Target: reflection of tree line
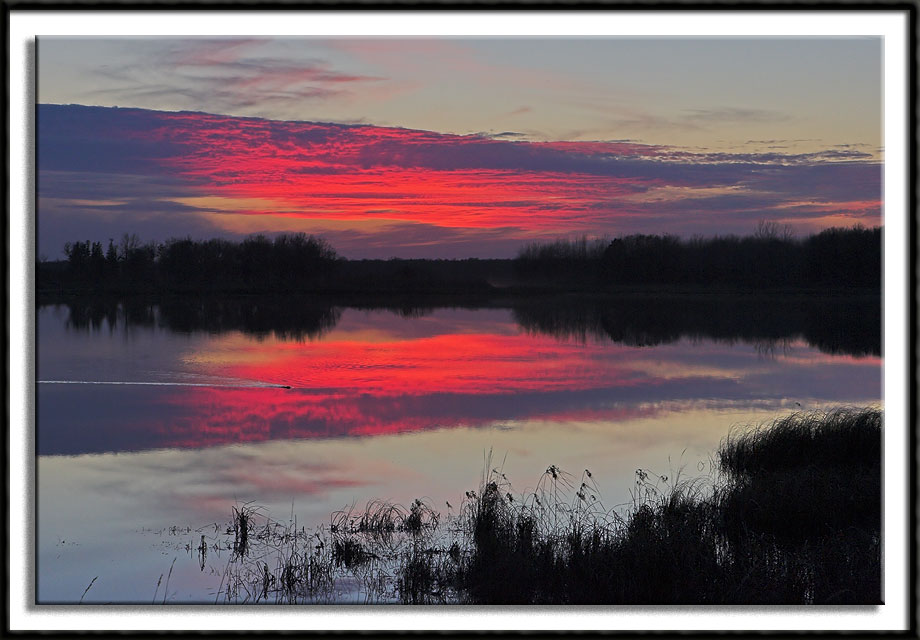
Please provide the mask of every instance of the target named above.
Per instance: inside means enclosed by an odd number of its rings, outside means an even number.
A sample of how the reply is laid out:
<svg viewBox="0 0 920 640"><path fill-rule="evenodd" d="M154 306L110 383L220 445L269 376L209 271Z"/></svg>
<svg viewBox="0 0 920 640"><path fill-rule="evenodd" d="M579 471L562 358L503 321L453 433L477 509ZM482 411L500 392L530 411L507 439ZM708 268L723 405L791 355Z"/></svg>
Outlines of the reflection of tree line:
<svg viewBox="0 0 920 640"><path fill-rule="evenodd" d="M343 307L389 311L405 318L417 318L432 313L436 307L491 308L511 308L513 318L525 331L568 340L605 339L632 346L651 346L673 342L682 338L749 342L768 352L798 336L824 352L857 355L881 355L881 308L878 296L845 297L783 296L571 296L488 301L484 299L404 299L387 303L377 299L284 296L123 298L88 296L44 301L66 304L69 311L68 326L80 330L92 330L156 326L183 333L199 331L214 333L236 330L259 337L273 334L282 339L316 339L337 325Z"/></svg>
<svg viewBox="0 0 920 640"><path fill-rule="evenodd" d="M200 298L174 297L155 298L89 296L49 302L66 304L69 312L67 327L79 330L107 330L160 327L179 333L207 332L216 334L231 331L239 331L261 338L274 334L281 339L301 340L318 338L337 324L341 314L340 308L324 302L306 298L261 296L250 298L237 298L213 296Z"/></svg>
<svg viewBox="0 0 920 640"><path fill-rule="evenodd" d="M811 345L827 353L857 355L881 355L881 307L879 297L842 298L731 296L652 296L623 299L580 299L574 296L564 304L518 303L512 309L514 320L527 331L539 334L548 334L561 339L605 339L632 346L652 346L676 341L682 338L749 342L768 353L788 340L801 336Z"/></svg>

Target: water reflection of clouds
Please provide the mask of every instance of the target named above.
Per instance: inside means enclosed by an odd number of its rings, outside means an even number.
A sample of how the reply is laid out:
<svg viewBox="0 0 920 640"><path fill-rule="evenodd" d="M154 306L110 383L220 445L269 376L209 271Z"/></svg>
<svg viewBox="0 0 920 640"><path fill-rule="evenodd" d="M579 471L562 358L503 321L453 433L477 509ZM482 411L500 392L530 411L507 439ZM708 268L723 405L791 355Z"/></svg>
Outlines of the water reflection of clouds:
<svg viewBox="0 0 920 640"><path fill-rule="evenodd" d="M40 385L38 392L38 450L41 455L73 455L92 452L209 447L232 443L370 436L460 427L483 427L529 420L550 420L567 429L578 421L619 422L662 412L661 407L698 400L720 404L771 402L874 402L881 394L881 359L824 355L800 340L788 342L783 356L767 358L754 343L684 339L650 348L597 341L583 342L519 333L507 310L439 310L421 318L403 319L389 312L348 310L324 338L305 343L270 336L255 340L240 332L176 335L152 327L131 344L133 360L122 365L128 378L170 369L202 379L252 380L294 386L290 389L194 387L93 387L85 385ZM91 336L85 343L61 338L51 317L42 327L41 341L51 349L43 369L68 368L74 361L91 370L97 357L121 342L119 334ZM53 347L62 342L65 364L56 361ZM481 312L485 324L476 331L476 319Z"/></svg>
<svg viewBox="0 0 920 640"><path fill-rule="evenodd" d="M71 511L75 522L83 520L76 512L83 510L88 513L98 509L118 512L120 502L125 508L133 502L143 502L155 511L169 509L174 518L185 518L192 524L205 516L209 518L226 516L235 499L240 504L255 500L264 505L282 505L296 495L298 500L326 500L338 490L355 490L359 493L378 484L381 477L403 480L414 475L383 460L362 460L358 464L349 456L330 458L304 448L294 448L283 442L264 442L245 446L225 446L196 450L170 449L124 454L108 454L80 456L78 469L74 458L44 458L40 465L42 493L45 508L61 513ZM67 506L54 498L63 489L51 489L53 485L65 486L69 484L87 488L87 498L83 506ZM108 496L114 504L94 506L95 496Z"/></svg>
<svg viewBox="0 0 920 640"><path fill-rule="evenodd" d="M878 397L879 373L870 369L854 379L853 372L846 367L826 367L816 375L813 367L806 371L756 374L745 380L699 376L658 381L649 385L506 393L440 393L388 396L363 395L342 390L334 394L301 392L296 390L183 388L160 392L131 389L82 391L66 400L67 389L40 390L39 405L42 422L39 432L39 454L74 454L104 451L130 451L164 447L195 448L279 439L328 438L370 436L462 426L488 427L497 422L531 419L554 421L560 429L569 429L573 421L614 422L675 410L674 401L709 401L713 407L762 402L780 403L787 398L828 400L838 398L857 399Z"/></svg>

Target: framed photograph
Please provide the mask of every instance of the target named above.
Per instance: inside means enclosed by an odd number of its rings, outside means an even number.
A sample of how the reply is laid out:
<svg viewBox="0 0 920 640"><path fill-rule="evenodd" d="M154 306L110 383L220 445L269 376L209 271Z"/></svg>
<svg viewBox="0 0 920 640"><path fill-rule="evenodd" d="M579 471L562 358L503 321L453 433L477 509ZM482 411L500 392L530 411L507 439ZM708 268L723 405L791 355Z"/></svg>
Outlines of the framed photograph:
<svg viewBox="0 0 920 640"><path fill-rule="evenodd" d="M906 389L912 374L914 195L909 188L915 129L908 79L913 77L914 9L892 4L868 11L827 6L799 12L715 7L678 11L602 5L524 10L474 9L142 11L10 9L11 630L694 631L770 630L915 632L912 403Z"/></svg>

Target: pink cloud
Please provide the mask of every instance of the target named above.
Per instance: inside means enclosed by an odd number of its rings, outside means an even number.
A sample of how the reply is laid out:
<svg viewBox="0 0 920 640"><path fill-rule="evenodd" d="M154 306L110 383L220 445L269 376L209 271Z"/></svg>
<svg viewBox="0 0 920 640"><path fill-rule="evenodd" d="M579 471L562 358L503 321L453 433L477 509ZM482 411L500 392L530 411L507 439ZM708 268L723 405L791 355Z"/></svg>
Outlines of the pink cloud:
<svg viewBox="0 0 920 640"><path fill-rule="evenodd" d="M107 199L120 199L124 211L131 209L137 183L156 181L163 200L182 203L187 210L218 214L213 220L227 232L242 232L225 213L264 218L266 232L281 219L317 219L369 230L400 223L429 231L431 245L461 229L474 233L503 230L511 243L567 234L616 234L638 232L716 233L754 230L758 219L797 220L802 228L818 227L831 215L837 223L851 219L874 225L881 219L881 164L864 160L858 151L803 154L757 153L705 153L625 141L533 142L375 126L280 121L201 114L43 105L39 115L39 171L90 172L137 176L133 184L123 179L125 193L105 193ZM59 211L68 198L85 202L98 198L89 180L47 181L39 178L39 197L54 197ZM276 77L282 84L327 73L321 70L289 70L290 76ZM174 212L172 235L182 234L181 211ZM131 227L125 220L116 235ZM249 81L268 84L272 79Z"/></svg>

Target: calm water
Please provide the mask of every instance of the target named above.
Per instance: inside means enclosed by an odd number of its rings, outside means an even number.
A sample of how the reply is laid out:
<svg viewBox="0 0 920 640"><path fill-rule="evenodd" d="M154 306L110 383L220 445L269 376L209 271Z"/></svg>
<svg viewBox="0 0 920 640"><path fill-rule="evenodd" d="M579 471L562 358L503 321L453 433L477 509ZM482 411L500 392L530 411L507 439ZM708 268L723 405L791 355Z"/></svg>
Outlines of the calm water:
<svg viewBox="0 0 920 640"><path fill-rule="evenodd" d="M232 506L252 502L277 519L312 526L328 523L332 511L380 498L406 504L421 496L444 512L477 485L488 450L518 491L527 491L551 463L577 475L590 468L607 507L628 503L637 467L674 477L681 468L685 477L709 471L709 455L733 425L760 422L794 409L881 403L878 304L702 300L533 302L506 308L357 308L300 300L217 300L199 302L124 303L99 301L41 306L38 310L37 385L37 585L39 602L76 602L96 577L83 602L148 602L167 593L167 602L213 602L226 558L212 557L203 570L183 546L198 543L197 527L229 521ZM167 591L157 580L172 568Z"/></svg>

